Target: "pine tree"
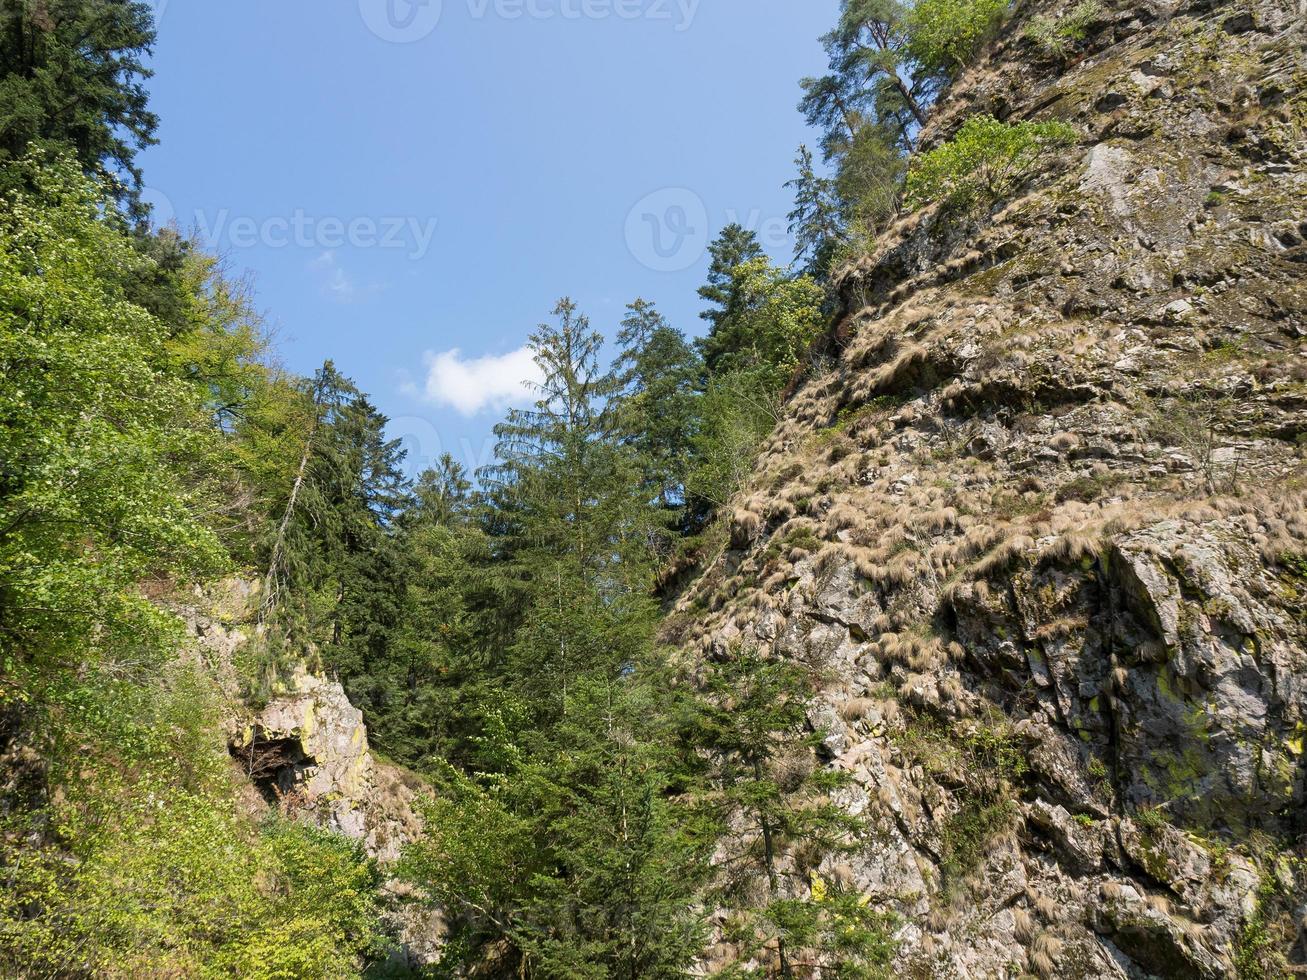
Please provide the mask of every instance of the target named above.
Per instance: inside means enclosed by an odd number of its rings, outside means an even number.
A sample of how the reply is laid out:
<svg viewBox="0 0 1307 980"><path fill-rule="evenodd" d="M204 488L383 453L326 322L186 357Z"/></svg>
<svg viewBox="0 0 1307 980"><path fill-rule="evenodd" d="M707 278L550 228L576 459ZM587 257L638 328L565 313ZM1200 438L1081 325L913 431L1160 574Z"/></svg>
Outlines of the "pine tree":
<svg viewBox="0 0 1307 980"><path fill-rule="evenodd" d="M137 216L143 216L138 194L142 175L135 162L136 151L154 143L158 119L148 108L148 95L143 83L152 73L143 60L156 38L149 4L129 0L0 0L0 160L22 156L30 143L43 141L69 145L88 172L105 171L115 180L115 195Z"/></svg>
<svg viewBox="0 0 1307 980"><path fill-rule="evenodd" d="M699 722L700 750L710 759L709 798L723 829L743 825L749 831L717 857L722 873L716 898L734 911L732 936L750 956L763 962L762 976L811 976L825 964L837 964L841 976L871 976L873 969L887 967L895 948L889 936L890 919L853 894L841 893L788 857L798 848L822 856L856 850L866 826L830 798L849 781L847 774L813 763L826 733L807 727L808 705L815 692L812 669L800 663L766 657L744 647L712 665L702 689ZM767 901L753 906L747 898L761 881Z"/></svg>
<svg viewBox="0 0 1307 980"><path fill-rule="evenodd" d="M894 126L900 140L906 143L913 128L925 125L927 108L939 88L939 80L928 73L915 71L910 52L910 7L896 0L842 0L840 21L821 40L829 58L831 73L819 78L805 78L800 82L805 95L799 106L809 123L823 132L822 150L830 159L855 138L858 130L867 123L882 123Z"/></svg>
<svg viewBox="0 0 1307 980"><path fill-rule="evenodd" d="M395 545L403 562L404 585L395 623L388 631L384 649L373 655L351 685L351 695L365 714L374 742L392 758L418 769L428 769L439 759L470 765L476 753L475 740L481 729L479 705L492 678L493 623L507 619L494 591L496 577L486 573L487 547L471 485L462 466L445 453L433 468L420 474L409 505L398 518L399 538Z"/></svg>
<svg viewBox="0 0 1307 980"><path fill-rule="evenodd" d="M695 909L697 895L706 878L711 838L698 833L686 803L669 799L670 775L676 768L663 722L667 706L642 666L623 679L590 677L578 685L565 718L542 739L535 753L534 777L541 781L538 839L545 843L546 861L517 920L516 939L548 976L610 978L681 977L700 951L704 940L703 911Z"/></svg>
<svg viewBox="0 0 1307 980"><path fill-rule="evenodd" d="M620 373L601 373L597 360L603 340L566 298L556 308L557 325L541 324L529 341L543 375L534 409L512 411L499 427L498 464L485 472L486 545L498 572L490 576L507 598L494 613L511 624L504 651L488 642L491 630L472 628L485 652L474 672L480 679L474 704L450 701L468 735L461 767L433 765L441 786L424 839L410 854L409 875L457 915L448 966L472 963L488 948L498 949L502 971L541 977L681 977L701 947L701 925L693 903L704 874L708 838L694 833L688 815L668 798L672 765L659 699L666 696L651 643L656 613L648 594L652 502L642 490L642 473L614 418L623 410L611 402L621 381L648 394L666 369L649 351L662 339L680 340L646 303L623 331L631 356ZM418 487L419 506L445 511L462 496L456 479ZM468 611L469 580L451 584L463 598L447 604Z"/></svg>
<svg viewBox="0 0 1307 980"><path fill-rule="evenodd" d="M521 618L511 652L517 682L539 708L555 712L565 704L569 681L585 670L619 671L648 629L649 546L652 531L649 507L638 498L639 470L617 441L604 405L615 389L615 380L597 365L603 339L569 299L562 299L554 310L559 325L541 324L528 341L543 375L534 409L510 411L506 420L496 427L498 463L484 472L501 525L498 546L518 589Z"/></svg>
<svg viewBox="0 0 1307 980"><path fill-rule="evenodd" d="M875 231L894 212L913 136L925 122L927 110L941 87L940 78L918 68L911 55L911 8L898 0L842 0L840 21L822 40L830 61L830 74L802 79L803 97L798 107L809 123L821 132L822 159L836 167L835 188L847 220L861 234Z"/></svg>
<svg viewBox="0 0 1307 980"><path fill-rule="evenodd" d="M813 341L818 337L824 322L822 311L824 296L822 289L808 276L791 277L762 257L735 266L731 274L732 309L702 342L705 360L714 375L743 370L761 371L777 390L784 385Z"/></svg>
<svg viewBox="0 0 1307 980"><path fill-rule="evenodd" d="M319 660L340 675L348 692L354 677L366 672L370 662L383 656L389 635L397 624L405 570L397 548L394 521L406 502L406 487L401 468L404 454L398 441L384 438L386 419L329 360L304 390L312 406L304 425L299 462L283 504L276 509L277 529L269 548L261 620L273 626L263 682L299 659Z"/></svg>
<svg viewBox="0 0 1307 980"><path fill-rule="evenodd" d="M404 570L396 541L395 517L405 505L407 486L402 470L404 453L398 441L385 438L386 419L365 396L360 394L349 401L331 430L329 444L343 464L340 471L341 483L334 489L332 504L338 513L341 538L335 551L339 556L334 570L338 585L329 644L323 649L323 661L342 675L347 692L353 693L354 676L366 672L371 664L385 655L387 641L397 624L404 587Z"/></svg>

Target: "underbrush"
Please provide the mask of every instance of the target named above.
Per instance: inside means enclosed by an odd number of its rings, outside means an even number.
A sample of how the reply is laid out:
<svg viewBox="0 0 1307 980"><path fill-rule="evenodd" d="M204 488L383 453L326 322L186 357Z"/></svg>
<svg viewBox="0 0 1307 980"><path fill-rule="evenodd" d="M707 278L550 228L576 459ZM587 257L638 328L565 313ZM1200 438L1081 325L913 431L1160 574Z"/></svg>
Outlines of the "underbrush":
<svg viewBox="0 0 1307 980"><path fill-rule="evenodd" d="M5 692L38 740L22 754L39 777L26 780L25 793L5 798L0 822L0 869L8 885L0 897L0 974L18 977L90 975L111 978L138 975L260 978L355 975L386 950L375 906L379 875L356 841L276 818L239 804L239 786L221 739L221 692L199 667L172 664L141 670L89 668L77 675L10 677Z"/></svg>

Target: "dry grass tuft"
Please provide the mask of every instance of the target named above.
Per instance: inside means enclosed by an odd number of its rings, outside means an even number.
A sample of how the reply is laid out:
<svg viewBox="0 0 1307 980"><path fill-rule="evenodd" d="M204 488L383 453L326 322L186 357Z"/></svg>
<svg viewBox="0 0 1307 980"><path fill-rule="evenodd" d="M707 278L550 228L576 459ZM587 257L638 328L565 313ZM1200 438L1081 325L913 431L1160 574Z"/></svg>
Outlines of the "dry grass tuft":
<svg viewBox="0 0 1307 980"><path fill-rule="evenodd" d="M1033 949L1029 955L1030 966L1037 976L1044 978L1050 978L1054 976L1056 969L1054 961L1045 953Z"/></svg>
<svg viewBox="0 0 1307 980"><path fill-rule="evenodd" d="M994 547L971 568L971 573L978 578L987 578L1010 567L1020 558L1035 547L1035 541L1027 535L1017 534Z"/></svg>
<svg viewBox="0 0 1307 980"><path fill-rule="evenodd" d="M1023 942L1028 941L1035 932L1035 923L1033 918L1025 908L1018 906L1013 908L1012 913L1014 924L1014 933L1017 939Z"/></svg>
<svg viewBox="0 0 1307 980"><path fill-rule="evenodd" d="M1036 910L1043 920L1047 922L1057 921L1061 914L1061 908L1058 902L1051 896L1040 894L1035 898L1034 905Z"/></svg>
<svg viewBox="0 0 1307 980"><path fill-rule="evenodd" d="M951 916L948 910L939 906L932 909L927 918L927 926L930 931L936 933L940 933L946 931L951 921Z"/></svg>
<svg viewBox="0 0 1307 980"><path fill-rule="evenodd" d="M864 718L876 707L876 700L863 697L857 697L844 702L840 708L840 716L847 722L855 722Z"/></svg>
<svg viewBox="0 0 1307 980"><path fill-rule="evenodd" d="M1035 952L1044 954L1054 961L1061 955L1063 947L1062 941L1049 932L1045 931L1036 936L1032 947Z"/></svg>

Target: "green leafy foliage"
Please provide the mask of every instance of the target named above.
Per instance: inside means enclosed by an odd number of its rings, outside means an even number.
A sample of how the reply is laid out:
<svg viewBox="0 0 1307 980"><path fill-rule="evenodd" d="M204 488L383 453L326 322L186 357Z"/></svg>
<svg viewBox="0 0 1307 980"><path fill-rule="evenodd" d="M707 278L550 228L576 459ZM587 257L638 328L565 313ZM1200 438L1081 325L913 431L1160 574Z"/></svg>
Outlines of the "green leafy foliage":
<svg viewBox="0 0 1307 980"><path fill-rule="evenodd" d="M1009 0L915 0L909 19L907 53L918 69L930 74L952 77L965 68L984 42L990 38L1009 7Z"/></svg>
<svg viewBox="0 0 1307 980"><path fill-rule="evenodd" d="M242 488L261 476L240 430L255 424L239 409L276 400L273 376L257 360L263 344L256 320L210 260L165 240L126 235L104 196L72 160L36 151L6 168L13 185L0 215L0 418L0 641L0 694L5 739L26 731L40 755L19 785L6 788L0 821L0 862L8 887L0 903L0 970L21 975L156 975L286 977L353 974L377 947L376 874L354 844L294 825L261 825L240 809L221 732L224 695L204 672L177 662L178 622L152 597L230 567L229 553L252 547L259 534Z"/></svg>
<svg viewBox="0 0 1307 980"><path fill-rule="evenodd" d="M733 299L729 312L719 320L703 343L705 361L713 372L722 373L744 370L759 371L777 390L786 383L826 323L822 311L823 291L810 277L791 278L761 257L743 262L730 271L730 288Z"/></svg>
<svg viewBox="0 0 1307 980"><path fill-rule="evenodd" d="M918 0L912 4L891 0L842 0L838 24L822 40L830 62L827 75L802 79L800 110L810 124L822 131L822 158L833 167L829 198L835 205L839 234L823 234L820 241L843 241L857 247L896 215L909 155L917 134L939 96L993 34L1009 6L1007 0ZM828 189L808 174L801 159L796 189L796 212L806 216L806 227L813 228L812 215L822 215L821 226L826 226L825 211L812 203ZM800 246L810 251L811 229ZM809 269L820 273L822 264Z"/></svg>
<svg viewBox="0 0 1307 980"><path fill-rule="evenodd" d="M1077 131L1069 125L1058 122L1025 122L1006 124L987 116L975 116L968 119L952 139L917 157L907 175L906 203L915 209L936 201L955 208L989 207L1019 185L1045 156L1077 140Z"/></svg>
<svg viewBox="0 0 1307 980"><path fill-rule="evenodd" d="M354 842L280 820L261 825L236 808L234 779L221 738L221 694L212 680L193 668L175 665L161 674L137 670L126 677L100 672L28 684L40 712L49 783L60 792L8 811L0 824L0 860L10 886L0 901L0 966L27 975L65 975L82 972L109 978L164 971L177 975L279 978L356 972L366 957L381 951L376 909L377 874Z"/></svg>
<svg viewBox="0 0 1307 980"><path fill-rule="evenodd" d="M22 650L24 659L54 661L71 653L132 659L166 648L171 621L140 593L137 583L150 576L204 576L223 567L227 556L209 520L225 463L202 386L170 370L167 326L127 298L125 280L138 276L149 264L118 231L99 219L104 200L69 161L37 155L20 163L29 190L9 193L0 221L0 367L6 380L0 394L0 618L7 650Z"/></svg>
<svg viewBox="0 0 1307 980"><path fill-rule="evenodd" d="M711 378L700 401L700 422L692 443L691 468L686 481L692 499L703 513L723 509L751 473L761 443L779 420L781 409L780 400L768 377L758 371L739 371L716 375Z"/></svg>

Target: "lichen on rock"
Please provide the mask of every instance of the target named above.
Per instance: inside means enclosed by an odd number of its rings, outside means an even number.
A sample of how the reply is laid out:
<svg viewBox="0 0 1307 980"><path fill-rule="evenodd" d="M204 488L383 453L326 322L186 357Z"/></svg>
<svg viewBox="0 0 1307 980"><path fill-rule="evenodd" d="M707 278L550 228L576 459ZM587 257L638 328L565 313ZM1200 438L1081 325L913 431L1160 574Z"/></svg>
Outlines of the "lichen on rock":
<svg viewBox="0 0 1307 980"><path fill-rule="evenodd" d="M677 597L674 640L694 659L742 646L812 665L825 682L808 720L826 733L817 761L852 774L848 805L874 828L860 853L838 858L851 885L899 917L897 969L919 976L1226 976L1307 967L1300 909L1307 908L1307 871L1299 841L1307 830L1307 628L1300 571L1307 550L1306 353L1307 25L1300 3L1260 0L1236 9L1204 1L1102 6L1077 61L1058 74L1025 54L1024 17L1059 15L1059 3L1024 4L977 64L961 75L920 136L921 146L937 145L974 113L1073 122L1085 141L990 212L961 215L932 208L904 217L835 277L844 305L828 349L833 365L799 385L732 514L728 544Z"/></svg>

